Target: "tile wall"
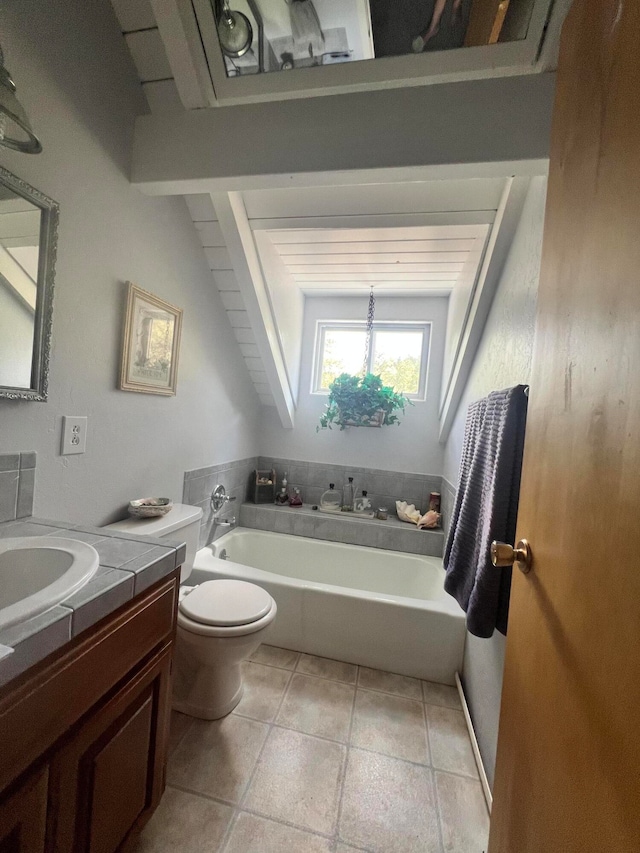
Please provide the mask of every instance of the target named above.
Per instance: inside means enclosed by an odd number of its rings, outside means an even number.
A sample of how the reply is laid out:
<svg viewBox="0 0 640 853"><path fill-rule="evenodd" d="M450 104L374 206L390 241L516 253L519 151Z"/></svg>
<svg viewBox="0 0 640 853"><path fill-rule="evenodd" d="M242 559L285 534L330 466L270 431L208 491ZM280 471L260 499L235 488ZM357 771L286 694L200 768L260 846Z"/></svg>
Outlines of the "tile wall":
<svg viewBox="0 0 640 853"><path fill-rule="evenodd" d="M442 523L445 536L445 541L447 536L455 502L456 491L456 487L443 477L442 479L441 502L442 514Z"/></svg>
<svg viewBox="0 0 640 853"><path fill-rule="evenodd" d="M300 488L305 504L319 504L322 494L332 482L339 491L350 476L358 490L366 489L374 507L387 506L391 514L395 513L396 500L406 500L424 512L428 507L430 491L442 492L442 510L445 529L453 506L454 488L438 475L415 474L360 467L352 467L261 456L248 458L187 471L184 476L183 503L203 507L200 542L200 548L224 533L224 529L216 531L212 523L210 496L216 485L223 484L228 494L235 497L236 501L229 505L229 514L240 520L240 507L243 502L252 500L252 474L255 469L275 469L279 485L286 471L289 486ZM246 526L274 529L268 525L277 518L262 514L259 525L255 520L255 515L249 510L243 517ZM332 538L336 541L341 541L336 530L331 528L330 535L316 538ZM418 552L411 547L397 549L424 553L422 543ZM428 551L436 555L442 551L437 547ZM361 543L376 546L378 539ZM284 518L277 517L281 527L285 522ZM364 534L359 530L352 535L360 537ZM319 530L327 524L312 525ZM298 524L299 529L310 527ZM311 535L307 532L297 535Z"/></svg>
<svg viewBox="0 0 640 853"><path fill-rule="evenodd" d="M368 468L343 466L287 459L276 459L260 456L259 461L259 468L275 468L279 484L286 470L288 482L291 486L300 488L305 504L319 504L323 492L328 489L330 483L334 483L337 490L341 490L349 476L353 476L355 485L359 490L366 489L375 509L382 504L394 513L396 500L405 500L425 512L428 507L430 491L441 491L442 477L438 475L415 474Z"/></svg>
<svg viewBox="0 0 640 853"><path fill-rule="evenodd" d="M240 526L305 537L414 554L441 557L443 552L443 530L419 530L413 525L402 522L394 516L385 521L353 517L350 513L331 514L311 510L308 505L302 508L279 507L271 504L257 505L248 503L241 507Z"/></svg>
<svg viewBox="0 0 640 853"><path fill-rule="evenodd" d="M33 511L36 465L36 452L31 452L0 453L0 522L10 521L31 516Z"/></svg>
<svg viewBox="0 0 640 853"><path fill-rule="evenodd" d="M226 531L215 531L212 522L212 513L210 505L210 496L216 485L220 484L224 486L227 494L237 499L229 505L229 514L239 518L240 507L249 497L249 486L253 472L258 466L257 456L211 466L185 471L182 503L202 507L203 511L200 534L200 548L204 546Z"/></svg>

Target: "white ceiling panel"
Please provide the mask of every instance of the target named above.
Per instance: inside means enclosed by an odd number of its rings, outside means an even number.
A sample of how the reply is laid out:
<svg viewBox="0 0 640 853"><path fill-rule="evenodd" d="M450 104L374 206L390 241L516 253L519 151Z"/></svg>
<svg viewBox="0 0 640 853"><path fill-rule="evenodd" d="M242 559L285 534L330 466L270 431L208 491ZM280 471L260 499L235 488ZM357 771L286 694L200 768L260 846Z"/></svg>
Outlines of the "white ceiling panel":
<svg viewBox="0 0 640 853"><path fill-rule="evenodd" d="M288 229L276 229L264 231L274 245L285 270L305 293L338 292L348 294L373 286L379 293L449 293L455 286L472 256L483 248L488 228L484 225L467 226L424 226L373 228Z"/></svg>
<svg viewBox="0 0 640 853"><path fill-rule="evenodd" d="M198 221L194 223L203 247L207 248L211 247L216 248L225 248L226 244L219 223L215 221Z"/></svg>
<svg viewBox="0 0 640 853"><path fill-rule="evenodd" d="M219 247L214 248L210 247L205 247L205 253L209 263L210 269L218 271L233 270L232 263L227 249Z"/></svg>
<svg viewBox="0 0 640 853"><path fill-rule="evenodd" d="M125 39L142 83L172 78L172 73L163 43L159 33L158 29L149 29L125 34Z"/></svg>
<svg viewBox="0 0 640 853"><path fill-rule="evenodd" d="M210 221L217 221L217 218L211 197L208 193L197 193L184 196L188 208L193 222Z"/></svg>
<svg viewBox="0 0 640 853"><path fill-rule="evenodd" d="M242 194L249 219L265 219L269 218L353 215L373 213L413 213L485 210L497 210L504 185L504 178L456 180L332 187L296 188L269 190L247 191Z"/></svg>
<svg viewBox="0 0 640 853"><path fill-rule="evenodd" d="M114 9L122 31L125 32L155 27L156 25L155 17L152 10L150 0L111 0Z"/></svg>

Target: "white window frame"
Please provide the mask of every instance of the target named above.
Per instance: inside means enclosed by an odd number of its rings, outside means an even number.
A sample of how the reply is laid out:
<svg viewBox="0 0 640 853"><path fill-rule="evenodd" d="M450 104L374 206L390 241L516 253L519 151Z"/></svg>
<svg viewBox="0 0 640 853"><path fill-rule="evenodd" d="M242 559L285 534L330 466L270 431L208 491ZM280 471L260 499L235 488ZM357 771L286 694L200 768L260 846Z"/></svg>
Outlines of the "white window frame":
<svg viewBox="0 0 640 853"><path fill-rule="evenodd" d="M413 394L406 393L405 396L415 402L426 401L432 334L432 321L380 321L373 324L373 332L370 341L367 362L367 371L371 372L374 348L375 333L379 331L420 331L423 335L422 352L421 356L419 388L417 393ZM327 330L332 329L366 331L366 323L361 321L317 320L316 325L313 364L310 393L314 395L327 396L329 391L320 387L325 340Z"/></svg>

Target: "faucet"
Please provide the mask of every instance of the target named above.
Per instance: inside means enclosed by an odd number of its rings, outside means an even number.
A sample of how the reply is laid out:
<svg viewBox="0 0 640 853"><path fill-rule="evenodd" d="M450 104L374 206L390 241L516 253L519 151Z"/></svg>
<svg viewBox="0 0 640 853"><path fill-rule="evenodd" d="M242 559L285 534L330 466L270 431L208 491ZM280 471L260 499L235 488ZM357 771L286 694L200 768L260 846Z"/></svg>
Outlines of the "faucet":
<svg viewBox="0 0 640 853"><path fill-rule="evenodd" d="M227 504L236 500L236 496L230 496L226 494L225 486L219 484L214 489L211 496L210 503L212 509L214 513L213 522L216 527L224 527L229 528L236 524L236 517L232 516L219 519L218 514Z"/></svg>

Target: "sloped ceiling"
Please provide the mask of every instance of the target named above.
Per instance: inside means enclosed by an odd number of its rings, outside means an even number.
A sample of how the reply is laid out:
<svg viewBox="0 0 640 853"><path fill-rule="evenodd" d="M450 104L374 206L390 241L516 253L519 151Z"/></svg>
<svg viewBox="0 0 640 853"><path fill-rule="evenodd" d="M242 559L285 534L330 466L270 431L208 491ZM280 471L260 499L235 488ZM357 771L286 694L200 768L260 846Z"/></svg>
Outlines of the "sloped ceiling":
<svg viewBox="0 0 640 853"><path fill-rule="evenodd" d="M340 229L293 229L271 230L266 232L275 246L286 269L304 293L316 295L356 293L373 286L377 293L387 295L423 294L428 295L448 294L460 278L478 241L485 241L488 225L424 226L398 228Z"/></svg>

